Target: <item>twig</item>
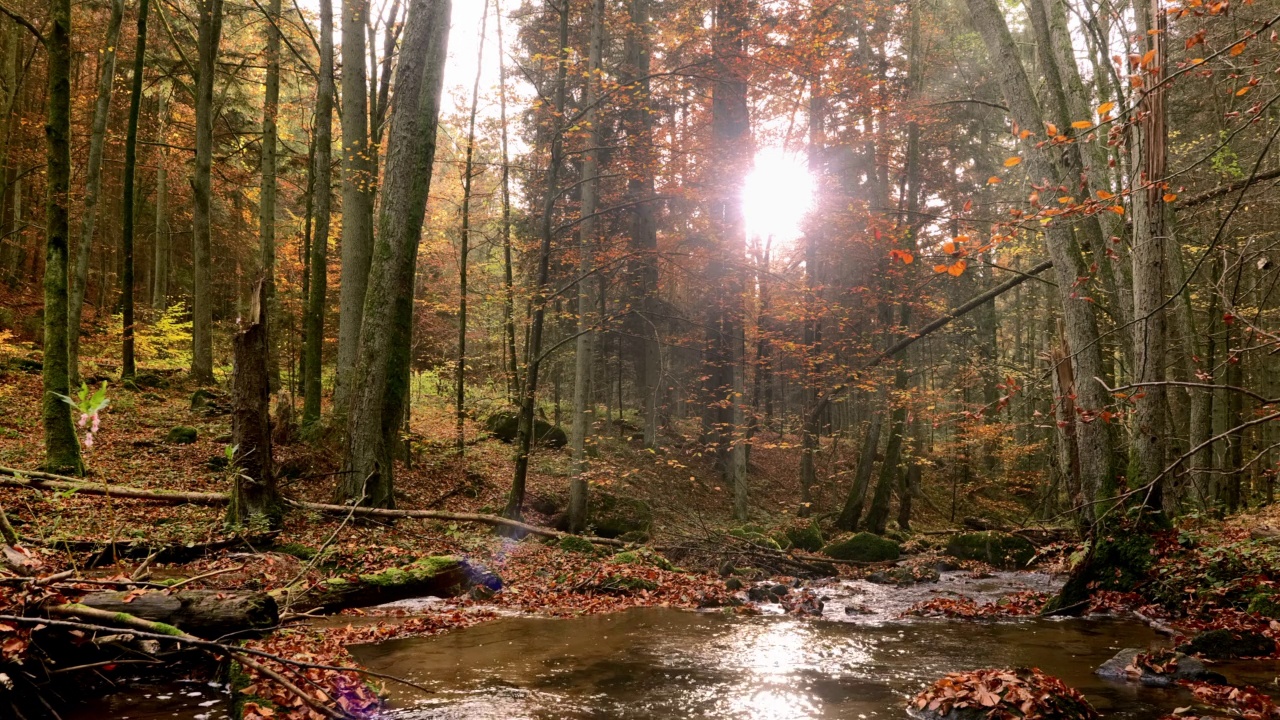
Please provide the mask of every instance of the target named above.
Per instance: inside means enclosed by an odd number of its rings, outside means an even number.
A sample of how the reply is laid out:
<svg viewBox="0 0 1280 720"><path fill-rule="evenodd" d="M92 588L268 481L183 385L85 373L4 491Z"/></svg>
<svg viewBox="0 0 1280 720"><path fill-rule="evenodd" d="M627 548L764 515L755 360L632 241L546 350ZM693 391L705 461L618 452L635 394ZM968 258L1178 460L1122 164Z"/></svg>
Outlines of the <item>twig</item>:
<svg viewBox="0 0 1280 720"><path fill-rule="evenodd" d="M183 580L168 586L168 590L171 591L188 584L200 580L205 579L230 572L238 571L245 568L247 564L243 563L236 567L232 567L219 569L189 578Z"/></svg>

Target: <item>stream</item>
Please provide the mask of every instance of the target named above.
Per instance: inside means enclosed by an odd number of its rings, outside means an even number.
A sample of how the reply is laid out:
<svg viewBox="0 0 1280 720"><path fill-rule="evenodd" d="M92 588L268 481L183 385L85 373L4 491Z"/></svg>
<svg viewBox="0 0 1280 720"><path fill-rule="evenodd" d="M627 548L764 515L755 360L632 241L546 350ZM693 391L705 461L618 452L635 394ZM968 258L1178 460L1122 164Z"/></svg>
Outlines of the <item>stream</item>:
<svg viewBox="0 0 1280 720"><path fill-rule="evenodd" d="M1186 691L1153 689L1101 680L1092 671L1122 648L1167 645L1167 641L1142 623L1127 619L1030 619L972 622L898 617L905 608L922 599L964 595L982 603L1022 589L1052 590L1048 575L1003 573L976 579L965 573L944 573L941 582L900 588L855 581L814 588L828 599L822 620L783 616L778 606L764 606L761 616L644 607L619 613L563 619L514 615L435 637L400 639L350 648L355 657L370 669L407 678L434 690L430 694L388 682L389 708L383 716L403 720L715 718L729 720L767 720L903 718L906 699L946 672L984 667L1035 666L1082 691L1106 718L1153 720L1193 701ZM226 716L226 695L214 687L173 684L158 686L139 685L83 706L69 718L178 718L182 720L218 720ZM1274 690L1280 662L1252 662L1214 666L1230 680Z"/></svg>

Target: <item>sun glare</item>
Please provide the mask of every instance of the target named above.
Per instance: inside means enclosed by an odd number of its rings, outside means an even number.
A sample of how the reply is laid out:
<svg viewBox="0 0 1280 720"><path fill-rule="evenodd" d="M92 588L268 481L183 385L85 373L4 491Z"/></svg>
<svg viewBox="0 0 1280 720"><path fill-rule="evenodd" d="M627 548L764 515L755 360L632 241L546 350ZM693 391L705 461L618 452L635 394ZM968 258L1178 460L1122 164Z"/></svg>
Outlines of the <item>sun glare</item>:
<svg viewBox="0 0 1280 720"><path fill-rule="evenodd" d="M813 181L804 158L798 154L788 153L778 148L765 148L756 153L752 169L745 179L743 191L744 212L748 233L754 237L773 237L775 241L786 242L795 241L802 233L801 225L812 204L814 190Z"/></svg>

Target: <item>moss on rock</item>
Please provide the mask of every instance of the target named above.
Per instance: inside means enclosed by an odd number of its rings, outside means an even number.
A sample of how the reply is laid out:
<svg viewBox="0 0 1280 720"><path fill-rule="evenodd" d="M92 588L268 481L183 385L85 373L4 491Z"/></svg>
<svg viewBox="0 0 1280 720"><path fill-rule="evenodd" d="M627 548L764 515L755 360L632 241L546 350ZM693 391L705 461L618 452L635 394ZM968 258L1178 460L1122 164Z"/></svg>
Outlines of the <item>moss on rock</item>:
<svg viewBox="0 0 1280 720"><path fill-rule="evenodd" d="M621 564L648 564L659 568L663 570L672 571L676 570L675 566L664 557L651 549L642 547L635 550L629 550L617 553L612 558L613 562Z"/></svg>
<svg viewBox="0 0 1280 720"><path fill-rule="evenodd" d="M774 533L772 537L783 549L797 549L809 552L818 552L823 547L824 541L822 533L816 522L796 523L785 526Z"/></svg>
<svg viewBox="0 0 1280 720"><path fill-rule="evenodd" d="M835 559L862 562L876 562L896 560L900 555L900 546L891 540L866 532L862 532L855 535L838 538L822 548L821 552L826 555Z"/></svg>
<svg viewBox="0 0 1280 720"><path fill-rule="evenodd" d="M567 535L560 538L557 544L560 550L587 555L594 555L596 552L596 547L588 540L580 536L572 535Z"/></svg>
<svg viewBox="0 0 1280 720"><path fill-rule="evenodd" d="M991 531L958 534L952 537L946 546L945 553L960 560L971 560L980 561L1002 569L1018 569L1025 568L1035 556L1036 552L1034 545L1025 539L1014 535Z"/></svg>
<svg viewBox="0 0 1280 720"><path fill-rule="evenodd" d="M607 538L616 538L630 533L649 532L653 520L652 509L643 501L606 492L595 492L590 500L588 524L594 528L597 535Z"/></svg>
<svg viewBox="0 0 1280 720"><path fill-rule="evenodd" d="M168 431L165 439L167 443L174 444L191 444L197 441L198 432L194 427L180 425L172 428Z"/></svg>

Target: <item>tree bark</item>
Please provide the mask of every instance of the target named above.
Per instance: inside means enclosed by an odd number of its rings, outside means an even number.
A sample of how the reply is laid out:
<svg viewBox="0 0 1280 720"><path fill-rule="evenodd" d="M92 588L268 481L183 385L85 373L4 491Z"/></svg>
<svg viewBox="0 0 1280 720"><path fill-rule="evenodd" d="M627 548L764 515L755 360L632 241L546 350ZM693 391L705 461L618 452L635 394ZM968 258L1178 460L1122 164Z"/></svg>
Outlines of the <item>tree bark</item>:
<svg viewBox="0 0 1280 720"><path fill-rule="evenodd" d="M521 384L519 374L514 307L514 275L511 232L512 227L511 210L509 138L507 119L507 98L503 20L500 0L494 0L495 21L497 28L499 67L499 95L501 146L502 157L501 178L503 273L503 318L508 396L513 403L517 401Z"/></svg>
<svg viewBox="0 0 1280 720"><path fill-rule="evenodd" d="M45 39L48 82L46 136L45 268L43 285L44 305L44 348L42 370L42 420L45 438L45 468L54 472L82 473L83 468L78 437L72 423L71 406L62 399L69 395L68 304L68 271L70 166L71 54L71 0L50 0Z"/></svg>
<svg viewBox="0 0 1280 720"><path fill-rule="evenodd" d="M283 516L283 505L276 485L271 444L269 354L269 315L267 308L265 279L259 279L253 295L246 326L233 337L234 372L232 398L232 430L234 453L232 460L234 471L231 499L227 515L229 524L257 529L260 525L272 530L280 528Z"/></svg>
<svg viewBox="0 0 1280 720"><path fill-rule="evenodd" d="M91 128L84 205L82 210L80 239L77 251L75 271L71 286L68 309L68 341L70 386L80 385L79 362L79 345L81 321L100 191L106 131L115 72L116 49L123 12L123 0L112 0L104 48L101 54L98 92Z"/></svg>
<svg viewBox="0 0 1280 720"><path fill-rule="evenodd" d="M123 226L122 231L123 259L123 270L121 280L123 330L121 378L131 378L136 374L135 355L134 301L135 297L134 259L136 198L135 187L138 125L143 86L149 0L140 0L138 12L135 55L125 149L123 188Z"/></svg>
<svg viewBox="0 0 1280 720"><path fill-rule="evenodd" d="M432 174L451 7L450 0L411 0L407 14L404 44L397 69L384 182L381 187L380 215L361 330L357 375L361 385L354 387L343 478L336 494L341 500L381 507L394 507L393 476L394 451L404 413L413 309L413 288L417 253Z"/></svg>
<svg viewBox="0 0 1280 720"><path fill-rule="evenodd" d="M369 0L348 0L342 3L342 193L341 270L337 363L335 371L334 412L345 418L350 409L352 387L359 383L352 374L356 364L373 251L373 191L376 180L376 168L373 163L375 149L370 145L365 27L369 18Z"/></svg>
<svg viewBox="0 0 1280 720"><path fill-rule="evenodd" d="M857 529L869 487L881 433L883 418L883 410L875 410L866 433L856 469L854 481L841 512L835 524L838 529L851 532Z"/></svg>
<svg viewBox="0 0 1280 720"><path fill-rule="evenodd" d="M113 613L124 613L147 620L175 626L195 636L212 639L233 633L241 634L247 631L266 631L279 625L277 604L274 598L266 593L257 592L214 590L184 590L171 593L157 589L138 592L95 592L87 594L79 602L82 606Z"/></svg>
<svg viewBox="0 0 1280 720"><path fill-rule="evenodd" d="M327 285L327 254L330 230L332 186L332 121L334 98L333 62L333 23L332 0L321 0L320 64L314 133L315 144L314 161L314 219L309 273L304 370L304 393L303 424L312 424L320 420L322 395L321 377Z"/></svg>
<svg viewBox="0 0 1280 720"><path fill-rule="evenodd" d="M212 320L212 251L211 228L212 194L211 170L214 139L213 134L214 112L213 93L223 16L223 0L200 0L198 4L199 17L198 22L196 82L195 93L195 165L192 183L193 195L193 313L192 322L193 354L191 374L196 383L207 384L213 383Z"/></svg>

